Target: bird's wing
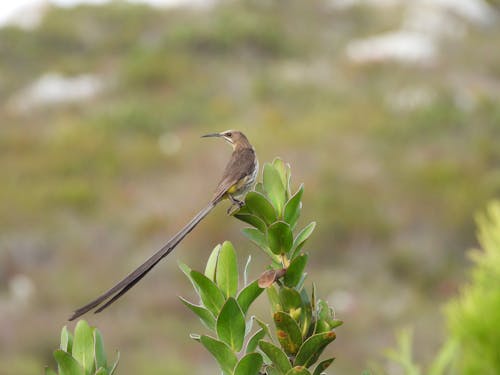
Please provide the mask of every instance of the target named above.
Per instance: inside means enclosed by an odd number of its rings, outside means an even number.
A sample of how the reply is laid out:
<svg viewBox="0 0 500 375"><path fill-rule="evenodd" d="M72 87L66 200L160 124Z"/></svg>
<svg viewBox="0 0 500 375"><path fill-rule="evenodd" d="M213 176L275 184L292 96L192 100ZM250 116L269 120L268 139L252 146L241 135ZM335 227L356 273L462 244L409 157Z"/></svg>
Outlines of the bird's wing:
<svg viewBox="0 0 500 375"><path fill-rule="evenodd" d="M246 176L252 173L255 166L255 154L254 149L246 148L239 150L235 150L223 173L223 175L216 189L215 189L213 201L218 201L223 198L228 190Z"/></svg>

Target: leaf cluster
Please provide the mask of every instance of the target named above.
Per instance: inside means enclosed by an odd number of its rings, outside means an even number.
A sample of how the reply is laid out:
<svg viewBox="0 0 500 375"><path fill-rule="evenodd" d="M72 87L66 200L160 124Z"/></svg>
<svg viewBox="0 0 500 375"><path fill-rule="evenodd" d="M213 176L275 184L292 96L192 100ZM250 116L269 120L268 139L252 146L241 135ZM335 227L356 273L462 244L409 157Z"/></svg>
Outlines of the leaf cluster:
<svg viewBox="0 0 500 375"><path fill-rule="evenodd" d="M204 274L191 270L186 264L180 267L191 281L201 300L201 305L196 305L180 298L201 320L208 329L214 331L216 337L204 335L191 335L198 341L215 357L225 375L255 374L279 375L302 374L320 375L333 362L334 358L323 360L311 372L310 368L317 363L323 351L336 337L334 329L343 322L335 319L333 311L324 300L318 299L315 284L309 294L304 287L308 254L300 251L315 228L314 221L295 234L302 207L303 185L293 195L290 188L291 168L280 159L276 159L271 163L265 163L262 183L257 184L255 191L248 193L244 205L234 216L253 227L243 229L243 233L271 259L270 267L256 280L247 284L247 270L250 260L246 263L243 289L238 292L238 267L233 246L228 241L216 247L209 258ZM266 324L256 317L247 318L248 308L266 288L275 329L271 332ZM260 327L251 335L252 324L255 320Z"/></svg>
<svg viewBox="0 0 500 375"><path fill-rule="evenodd" d="M61 332L61 339L60 348L54 351L53 355L58 365L58 373L49 368L45 368L45 375L113 375L116 369L119 359L119 352L116 361L112 364L108 364L106 355L104 349L103 339L100 332L95 327L90 327L85 320L81 320L77 323L73 336L69 331L65 325Z"/></svg>

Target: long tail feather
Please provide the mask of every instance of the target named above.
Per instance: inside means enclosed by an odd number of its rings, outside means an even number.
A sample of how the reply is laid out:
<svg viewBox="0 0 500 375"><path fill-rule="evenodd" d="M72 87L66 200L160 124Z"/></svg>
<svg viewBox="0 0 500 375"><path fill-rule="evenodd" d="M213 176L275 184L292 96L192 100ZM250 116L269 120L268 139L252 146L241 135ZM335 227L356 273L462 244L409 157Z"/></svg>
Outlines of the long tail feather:
<svg viewBox="0 0 500 375"><path fill-rule="evenodd" d="M203 209L186 225L165 244L159 251L154 254L141 265L127 276L121 281L97 298L84 306L74 311L73 315L68 319L71 321L77 318L100 305L105 301L109 299L106 303L95 311L97 313L103 310L114 302L124 294L146 275L158 262L169 254L182 240L186 235L190 233L201 220L206 217L219 201L218 199L214 199L210 204Z"/></svg>

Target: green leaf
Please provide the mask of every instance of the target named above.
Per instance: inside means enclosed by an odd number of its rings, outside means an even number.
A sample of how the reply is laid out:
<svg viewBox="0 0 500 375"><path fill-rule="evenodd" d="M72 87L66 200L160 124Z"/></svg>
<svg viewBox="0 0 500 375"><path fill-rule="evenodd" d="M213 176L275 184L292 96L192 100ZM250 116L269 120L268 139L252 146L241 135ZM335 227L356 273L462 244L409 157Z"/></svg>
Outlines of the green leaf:
<svg viewBox="0 0 500 375"><path fill-rule="evenodd" d="M252 228L243 228L242 231L243 235L253 242L256 246L262 250L275 261L278 262L280 261L280 258L271 251L268 244L265 234L256 229Z"/></svg>
<svg viewBox="0 0 500 375"><path fill-rule="evenodd" d="M202 301L204 306L216 316L218 315L225 301L224 295L222 293L213 281L212 281L204 275L199 272L192 270L190 274L192 281L195 283L197 291Z"/></svg>
<svg viewBox="0 0 500 375"><path fill-rule="evenodd" d="M288 313L296 320L299 314L302 307L302 299L299 292L293 288L281 287L279 293L279 297L280 303L282 307L282 310Z"/></svg>
<svg viewBox="0 0 500 375"><path fill-rule="evenodd" d="M45 375L57 375L57 373L55 371L48 367L45 367Z"/></svg>
<svg viewBox="0 0 500 375"><path fill-rule="evenodd" d="M281 216L286 199L286 191L280 176L277 170L270 164L266 163L264 166L263 177L263 185L267 195L278 213L281 218Z"/></svg>
<svg viewBox="0 0 500 375"><path fill-rule="evenodd" d="M301 230L293 242L293 245L291 253L291 258L294 258L297 253L301 250L307 240L313 232L315 228L316 224L316 222L311 222L311 223Z"/></svg>
<svg viewBox="0 0 500 375"><path fill-rule="evenodd" d="M210 255L206 265L204 274L211 280L215 282L215 278L219 253L221 249L221 245L219 243L213 250Z"/></svg>
<svg viewBox="0 0 500 375"><path fill-rule="evenodd" d="M96 375L108 375L108 374L107 370L103 367L101 367L93 374Z"/></svg>
<svg viewBox="0 0 500 375"><path fill-rule="evenodd" d="M289 266L287 269L284 277L284 281L285 285L289 287L293 287L297 286L301 279L304 272L305 267L307 263L308 257L306 254L302 254L292 259Z"/></svg>
<svg viewBox="0 0 500 375"><path fill-rule="evenodd" d="M94 360L94 353L93 330L88 324L85 320L80 320L77 324L74 331L74 337L72 355L77 362L79 362L84 369L86 374L89 374L95 371Z"/></svg>
<svg viewBox="0 0 500 375"><path fill-rule="evenodd" d="M246 353L250 353L255 351L258 345L258 342L263 339L266 335L266 331L262 328L252 335L248 341L247 346L245 351Z"/></svg>
<svg viewBox="0 0 500 375"><path fill-rule="evenodd" d="M288 314L282 311L278 311L273 315L273 319L275 323L276 327L276 334L281 345L285 352L290 355L295 355L299 349L302 343L302 335L299 327L296 321Z"/></svg>
<svg viewBox="0 0 500 375"><path fill-rule="evenodd" d="M54 357L58 364L59 372L60 375L85 375L85 371L78 361L68 353L60 349L54 350Z"/></svg>
<svg viewBox="0 0 500 375"><path fill-rule="evenodd" d="M178 261L178 265L181 270L188 278L192 284L195 290L198 291L198 287L197 285L192 278L190 273L192 271L190 267L180 261Z"/></svg>
<svg viewBox="0 0 500 375"><path fill-rule="evenodd" d="M266 288L266 290L269 300L271 304L271 307L274 312L278 311L282 309L280 300L279 295L275 287L273 286L269 286L271 287Z"/></svg>
<svg viewBox="0 0 500 375"><path fill-rule="evenodd" d="M305 338L308 334L311 331L311 335L313 333L311 325L312 321L312 305L310 301L306 290L302 288L300 294L302 301L302 307L303 307L300 318L300 323L302 335Z"/></svg>
<svg viewBox="0 0 500 375"><path fill-rule="evenodd" d="M287 356L280 348L269 342L261 340L259 344L260 349L268 356L277 370L284 374L292 368L289 360Z"/></svg>
<svg viewBox="0 0 500 375"><path fill-rule="evenodd" d="M262 232L265 232L267 227L264 221L259 217L249 212L240 212L241 210L234 214L236 218L248 224L249 224L257 229Z"/></svg>
<svg viewBox="0 0 500 375"><path fill-rule="evenodd" d="M287 254L291 250L293 243L293 235L289 225L282 221L278 221L269 226L268 231L268 244L270 249L273 253L278 255L283 254Z"/></svg>
<svg viewBox="0 0 500 375"><path fill-rule="evenodd" d="M295 359L294 365L298 366L298 365L302 366L309 367L316 362L319 357L326 346L337 337L334 331L327 332L316 334L308 338L303 344L299 350Z"/></svg>
<svg viewBox="0 0 500 375"><path fill-rule="evenodd" d="M276 211L272 205L263 194L254 191L250 191L246 196L245 202L248 208L249 212L255 215L264 221L268 225L272 223L276 220Z"/></svg>
<svg viewBox="0 0 500 375"><path fill-rule="evenodd" d="M287 194L286 199L290 198L289 197L290 183L291 172L290 174L290 165L279 158L275 158L272 163L273 167L275 168L278 173L280 177Z"/></svg>
<svg viewBox="0 0 500 375"><path fill-rule="evenodd" d="M60 348L61 349L71 354L72 350L73 337L69 331L68 332L67 326L64 326L61 331Z"/></svg>
<svg viewBox="0 0 500 375"><path fill-rule="evenodd" d="M273 366L266 366L265 369L265 374L270 375L283 375L283 373L279 371Z"/></svg>
<svg viewBox="0 0 500 375"><path fill-rule="evenodd" d="M216 276L216 282L220 289L226 297L235 296L238 289L238 278L239 278L236 254L233 245L229 242L225 240L220 250L218 258Z"/></svg>
<svg viewBox="0 0 500 375"><path fill-rule="evenodd" d="M238 352L242 349L245 333L245 318L236 300L232 297L230 297L223 306L217 319L216 325L217 337L231 347L234 351Z"/></svg>
<svg viewBox="0 0 500 375"><path fill-rule="evenodd" d="M255 280L240 291L237 297L237 301L243 312L245 316L250 306L255 300L264 290L258 286L258 282L259 281Z"/></svg>
<svg viewBox="0 0 500 375"><path fill-rule="evenodd" d="M245 228L241 230L243 234L258 247L262 249L269 249L265 235L265 234L254 228Z"/></svg>
<svg viewBox="0 0 500 375"><path fill-rule="evenodd" d="M256 321L259 326L264 330L266 335L274 342L273 336L272 338L269 328L269 325L259 319L254 316L251 318Z"/></svg>
<svg viewBox="0 0 500 375"><path fill-rule="evenodd" d="M202 306L197 305L193 304L186 300L182 297L178 297L184 304L186 306L198 316L202 322L207 328L211 330L215 330L216 321L214 315L208 310Z"/></svg>
<svg viewBox="0 0 500 375"><path fill-rule="evenodd" d="M98 329L94 328L94 341L95 363L95 368L98 369L102 367L107 369L107 361L105 352L104 347L103 339L101 334Z"/></svg>
<svg viewBox="0 0 500 375"><path fill-rule="evenodd" d="M259 375L263 363L263 359L261 354L255 352L253 353L249 353L244 356L237 364L234 371L234 375Z"/></svg>
<svg viewBox="0 0 500 375"><path fill-rule="evenodd" d="M314 371L313 375L322 375L320 374L324 371L331 365L335 358L331 358L324 360L317 365Z"/></svg>
<svg viewBox="0 0 500 375"><path fill-rule="evenodd" d="M296 366L294 367L285 374L287 375L311 375L311 374L305 367L301 366Z"/></svg>
<svg viewBox="0 0 500 375"><path fill-rule="evenodd" d="M304 189L302 183L298 190L286 204L284 210L284 219L290 226L292 230L294 229L300 216L301 209L302 205L301 201Z"/></svg>
<svg viewBox="0 0 500 375"><path fill-rule="evenodd" d="M201 335L200 341L205 348L214 356L224 374L229 375L233 374L233 370L236 365L237 361L237 357L229 347L224 343L218 340L206 335Z"/></svg>

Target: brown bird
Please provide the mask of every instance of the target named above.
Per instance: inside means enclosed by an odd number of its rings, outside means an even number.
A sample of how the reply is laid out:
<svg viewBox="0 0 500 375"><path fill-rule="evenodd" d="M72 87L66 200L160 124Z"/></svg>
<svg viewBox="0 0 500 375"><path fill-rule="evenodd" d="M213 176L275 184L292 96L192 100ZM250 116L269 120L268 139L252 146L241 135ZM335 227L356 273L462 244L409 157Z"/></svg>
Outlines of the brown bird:
<svg viewBox="0 0 500 375"><path fill-rule="evenodd" d="M119 298L143 278L157 263L171 252L218 203L225 199L229 199L232 203L228 210L228 214L232 213L234 206L241 207L244 203L237 199L245 194L254 184L258 171L258 162L254 149L242 131L229 130L223 132L204 135L203 137L221 137L233 146L233 152L220 181L209 204L204 208L157 252L121 281L97 298L75 311L69 319L70 321L101 305L94 313L97 313L105 309Z"/></svg>

